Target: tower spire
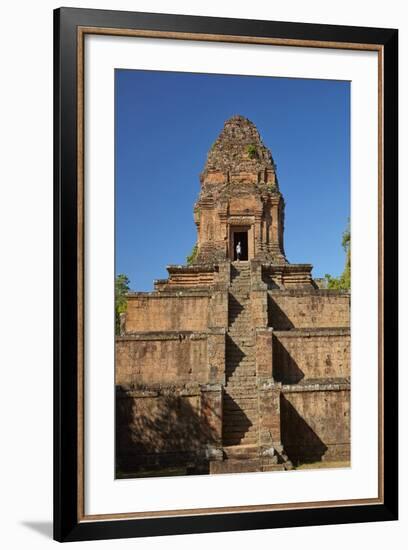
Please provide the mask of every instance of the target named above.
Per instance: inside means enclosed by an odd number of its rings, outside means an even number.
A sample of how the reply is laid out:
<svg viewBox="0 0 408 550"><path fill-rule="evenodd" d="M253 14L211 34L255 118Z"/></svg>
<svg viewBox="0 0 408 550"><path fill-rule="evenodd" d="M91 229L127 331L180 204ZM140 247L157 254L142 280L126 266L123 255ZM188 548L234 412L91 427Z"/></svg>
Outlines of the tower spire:
<svg viewBox="0 0 408 550"><path fill-rule="evenodd" d="M284 201L279 189L276 173L276 167L269 149L265 146L255 125L248 119L240 115L235 115L225 122L222 130L210 149L201 177L201 190L194 211L198 234L198 252L195 263L200 264L212 264L234 259L237 238L243 240L246 260L257 259L270 263L281 264L286 263L283 246L283 233Z"/></svg>

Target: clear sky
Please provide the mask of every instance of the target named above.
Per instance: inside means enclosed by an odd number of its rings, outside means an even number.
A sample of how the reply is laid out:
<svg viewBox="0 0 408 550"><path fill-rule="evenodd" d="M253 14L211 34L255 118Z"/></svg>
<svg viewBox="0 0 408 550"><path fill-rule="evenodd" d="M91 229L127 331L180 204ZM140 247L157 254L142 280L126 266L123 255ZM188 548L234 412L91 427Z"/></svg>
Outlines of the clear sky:
<svg viewBox="0 0 408 550"><path fill-rule="evenodd" d="M280 189L286 202L284 244L289 263L313 263L313 277L320 277L327 273L338 275L343 270L345 258L341 243L342 233L346 226L350 210L350 82L335 81L126 70L115 70L115 153L116 273L125 273L130 279L132 290L153 290L153 280L167 277L166 265L184 263L196 240L196 229L193 220L193 206L200 190L199 175L204 166L208 150L222 129L224 121L236 114L243 115L256 124L265 145L271 150L276 165Z"/></svg>

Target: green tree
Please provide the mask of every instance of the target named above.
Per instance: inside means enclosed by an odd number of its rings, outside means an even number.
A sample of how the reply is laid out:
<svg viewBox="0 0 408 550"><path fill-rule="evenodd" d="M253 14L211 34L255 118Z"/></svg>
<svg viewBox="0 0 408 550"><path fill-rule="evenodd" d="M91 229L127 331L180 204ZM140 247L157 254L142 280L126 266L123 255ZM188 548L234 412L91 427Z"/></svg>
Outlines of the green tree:
<svg viewBox="0 0 408 550"><path fill-rule="evenodd" d="M120 274L116 276L115 283L115 334L118 335L120 334L120 314L126 311L127 305L126 294L130 291L129 285L130 281L128 277L124 274Z"/></svg>
<svg viewBox="0 0 408 550"><path fill-rule="evenodd" d="M247 153L250 159L254 159L258 157L258 154L256 146L253 144L251 144L247 146Z"/></svg>
<svg viewBox="0 0 408 550"><path fill-rule="evenodd" d="M197 256L198 252L198 247L197 242L192 249L191 253L187 256L186 261L189 266L193 264Z"/></svg>
<svg viewBox="0 0 408 550"><path fill-rule="evenodd" d="M342 290L350 290L351 284L351 253L350 249L351 245L350 228L350 222L348 221L347 227L343 233L342 238L342 246L346 254L346 260L344 269L342 273L339 277L334 277L328 274L324 275L327 281L327 286L329 289Z"/></svg>

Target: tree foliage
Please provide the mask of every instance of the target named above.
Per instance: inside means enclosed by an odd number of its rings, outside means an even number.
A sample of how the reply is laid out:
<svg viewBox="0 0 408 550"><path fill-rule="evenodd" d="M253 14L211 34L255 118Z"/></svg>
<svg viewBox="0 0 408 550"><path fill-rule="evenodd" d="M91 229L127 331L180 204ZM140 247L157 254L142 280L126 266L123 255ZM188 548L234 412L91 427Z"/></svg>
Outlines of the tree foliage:
<svg viewBox="0 0 408 550"><path fill-rule="evenodd" d="M247 153L250 159L254 159L258 157L258 154L256 146L253 144L251 144L247 146Z"/></svg>
<svg viewBox="0 0 408 550"><path fill-rule="evenodd" d="M187 256L186 261L189 266L193 264L197 256L198 252L198 246L196 242L192 249L190 255Z"/></svg>
<svg viewBox="0 0 408 550"><path fill-rule="evenodd" d="M127 307L127 303L126 296L130 289L129 285L130 281L128 277L124 274L120 274L116 276L115 283L115 334L118 335L120 334L120 314L125 312Z"/></svg>
<svg viewBox="0 0 408 550"><path fill-rule="evenodd" d="M350 229L350 223L349 221L347 227L343 233L342 238L342 246L346 254L346 258L345 265L344 269L342 273L339 277L334 277L328 274L324 275L327 281L327 288L331 289L340 290L350 290L351 284L351 259L350 248L351 244Z"/></svg>

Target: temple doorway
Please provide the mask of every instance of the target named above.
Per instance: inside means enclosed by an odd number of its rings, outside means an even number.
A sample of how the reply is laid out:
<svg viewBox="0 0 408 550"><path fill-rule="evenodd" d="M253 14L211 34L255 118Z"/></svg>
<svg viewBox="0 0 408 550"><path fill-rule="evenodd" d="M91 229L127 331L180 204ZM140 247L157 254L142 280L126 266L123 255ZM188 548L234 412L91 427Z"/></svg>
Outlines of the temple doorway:
<svg viewBox="0 0 408 550"><path fill-rule="evenodd" d="M241 231L237 232L233 231L233 257L234 261L238 260L237 253L237 246L239 242L241 246L241 252L240 261L248 261L248 231Z"/></svg>

